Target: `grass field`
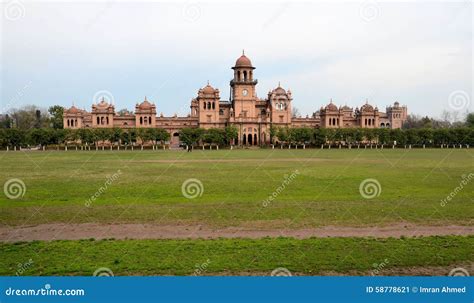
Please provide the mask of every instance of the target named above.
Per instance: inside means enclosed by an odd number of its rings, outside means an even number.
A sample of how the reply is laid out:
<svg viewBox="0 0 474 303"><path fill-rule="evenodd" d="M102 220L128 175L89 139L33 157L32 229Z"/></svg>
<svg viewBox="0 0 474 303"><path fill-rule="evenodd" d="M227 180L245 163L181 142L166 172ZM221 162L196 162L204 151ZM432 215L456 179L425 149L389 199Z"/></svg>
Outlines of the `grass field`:
<svg viewBox="0 0 474 303"><path fill-rule="evenodd" d="M422 149L282 150L259 149L181 152L173 151L136 151L0 152L0 181L4 184L12 179L20 179L25 185L22 197L12 199L0 194L0 227L16 228L49 224L79 224L83 223L108 224L140 223L173 226L203 226L211 229L234 228L268 230L312 228L324 226L344 227L391 226L397 224L444 226L472 226L474 215L474 179L456 190L464 179L474 172L474 149ZM206 263L205 274L267 274L277 267L284 267L296 274L369 274L383 262L384 271L380 274L410 274L409 268L418 268L413 274L445 274L446 270L457 265L470 266L474 263L474 236L439 236L415 238L312 238L304 239L282 238L193 240L189 239L74 241L38 241L0 244L0 275L14 275L19 265L31 258L35 264L24 273L28 275L90 275L99 267L109 267L116 275L163 274L193 274L202 263ZM190 179L197 179L202 184L196 197L188 199L181 186ZM372 199L359 188L368 179L374 179L378 184ZM425 272L418 270L426 267L442 269ZM445 200L449 194L453 199Z"/></svg>
<svg viewBox="0 0 474 303"><path fill-rule="evenodd" d="M25 183L26 193L21 199L12 200L0 195L1 224L16 225L58 222L71 223L91 222L112 223L128 222L171 224L199 224L213 226L228 226L259 225L273 228L334 225L379 225L402 221L427 224L447 224L468 225L474 217L474 182L470 183L443 207L439 204L460 184L462 176L474 172L474 150L352 150L268 150L171 152L112 152L108 151L90 152L5 152L0 154L0 181L4 182L10 178L19 178ZM199 179L203 185L202 196L192 199L184 198L180 186L189 178ZM359 192L360 183L367 178L377 179L381 187L380 196L366 200ZM120 170L120 176L88 207L84 207L87 200L102 187L108 178ZM264 208L264 203L295 169L299 172L295 179Z"/></svg>
<svg viewBox="0 0 474 303"><path fill-rule="evenodd" d="M197 240L133 240L121 241L113 240L91 241L86 240L74 241L37 242L8 244L0 244L2 259L0 267L0 275L13 275L18 268L18 262L33 260L33 265L25 273L29 275L92 275L96 269L103 267L109 268L116 275L191 275L201 268L200 274L213 275L234 274L250 274L254 273L269 275L275 268L284 267L295 275L342 274L375 274L386 275L395 269L410 268L421 274L420 267L445 266L473 261L474 237L429 237L417 239L369 239L347 238L310 239L298 240L287 238L267 238L255 240L237 239ZM448 268L441 275L449 274Z"/></svg>

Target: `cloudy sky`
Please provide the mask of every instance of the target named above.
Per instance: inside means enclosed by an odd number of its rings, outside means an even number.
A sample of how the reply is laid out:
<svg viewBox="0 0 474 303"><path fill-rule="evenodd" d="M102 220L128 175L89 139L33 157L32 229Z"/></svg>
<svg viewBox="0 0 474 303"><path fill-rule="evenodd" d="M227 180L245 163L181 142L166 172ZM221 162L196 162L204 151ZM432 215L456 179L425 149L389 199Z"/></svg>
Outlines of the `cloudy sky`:
<svg viewBox="0 0 474 303"><path fill-rule="evenodd" d="M361 106L367 100L381 109L397 100L408 106L410 113L439 116L443 110L474 110L472 67L473 27L471 2L395 2L373 1L337 3L314 2L236 1L225 4L218 2L141 2L121 1L99 2L32 2L13 0L2 3L1 38L1 97L0 112L27 104L34 104L45 107L55 104L66 106L74 105L89 110L92 103L103 95L113 101L117 109L126 108L133 110L135 104L142 101L145 95L157 105L157 111L168 115L188 113L190 101L207 82L221 90L221 99L228 100L231 67L244 49L256 68L255 75L259 82L257 89L259 97L263 97L280 82L283 87L292 89L294 99L293 104L303 114L310 114L333 99L337 105Z"/></svg>

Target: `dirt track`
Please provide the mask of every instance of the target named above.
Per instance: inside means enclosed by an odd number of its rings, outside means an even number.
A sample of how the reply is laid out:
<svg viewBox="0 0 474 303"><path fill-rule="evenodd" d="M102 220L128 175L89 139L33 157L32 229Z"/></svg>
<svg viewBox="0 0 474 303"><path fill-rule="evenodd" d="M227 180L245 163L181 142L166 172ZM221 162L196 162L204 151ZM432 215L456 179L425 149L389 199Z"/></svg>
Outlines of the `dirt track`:
<svg viewBox="0 0 474 303"><path fill-rule="evenodd" d="M205 239L220 238L239 238L286 237L292 237L301 239L312 237L371 237L382 238L407 236L405 237L443 235L474 235L474 226L420 226L405 224L397 224L386 227L343 227L331 226L316 228L284 230L255 230L233 227L221 229L213 229L208 227L198 226L138 224L111 224L107 225L94 223L76 224L62 224L58 223L24 227L0 227L0 242L6 242L44 240L73 240L94 238L99 239L113 238L118 239L194 239L201 238Z"/></svg>

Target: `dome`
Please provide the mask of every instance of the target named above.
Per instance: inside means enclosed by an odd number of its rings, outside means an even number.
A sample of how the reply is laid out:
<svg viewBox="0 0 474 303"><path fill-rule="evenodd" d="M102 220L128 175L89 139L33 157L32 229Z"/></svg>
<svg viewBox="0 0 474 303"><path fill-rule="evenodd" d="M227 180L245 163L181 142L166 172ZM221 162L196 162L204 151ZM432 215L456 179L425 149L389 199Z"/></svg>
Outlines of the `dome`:
<svg viewBox="0 0 474 303"><path fill-rule="evenodd" d="M246 54L242 54L242 56L238 58L235 64L235 67L248 67L252 68L252 64L249 58L244 55Z"/></svg>
<svg viewBox="0 0 474 303"><path fill-rule="evenodd" d="M361 111L366 112L370 112L374 111L373 105L372 107L371 105L367 103L361 107Z"/></svg>
<svg viewBox="0 0 474 303"><path fill-rule="evenodd" d="M140 104L138 106L139 109L151 109L153 105L148 101L146 97L145 97L144 101Z"/></svg>
<svg viewBox="0 0 474 303"><path fill-rule="evenodd" d="M285 88L284 90L280 85L275 89L272 91L276 94L286 94Z"/></svg>
<svg viewBox="0 0 474 303"><path fill-rule="evenodd" d="M67 110L68 113L73 114L78 113L81 111L73 105L70 109Z"/></svg>
<svg viewBox="0 0 474 303"><path fill-rule="evenodd" d="M109 107L109 103L106 102L105 99L102 99L97 105L98 108L107 108Z"/></svg>
<svg viewBox="0 0 474 303"><path fill-rule="evenodd" d="M328 103L328 105L324 108L327 110L333 111L337 111L338 110L337 106L332 103L332 99L329 105Z"/></svg>
<svg viewBox="0 0 474 303"><path fill-rule="evenodd" d="M352 108L348 107L350 106L345 105L341 108L345 111L352 111Z"/></svg>
<svg viewBox="0 0 474 303"><path fill-rule="evenodd" d="M206 94L213 94L215 93L215 89L211 86L208 83L202 90L203 93Z"/></svg>

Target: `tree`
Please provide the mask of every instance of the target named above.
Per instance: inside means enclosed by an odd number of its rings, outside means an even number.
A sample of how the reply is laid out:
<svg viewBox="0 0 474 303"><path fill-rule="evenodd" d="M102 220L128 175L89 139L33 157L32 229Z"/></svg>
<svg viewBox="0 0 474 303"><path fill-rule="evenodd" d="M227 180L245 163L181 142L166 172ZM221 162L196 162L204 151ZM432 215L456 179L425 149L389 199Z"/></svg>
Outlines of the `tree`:
<svg viewBox="0 0 474 303"><path fill-rule="evenodd" d="M235 142L235 141L238 137L238 130L236 126L230 125L228 126L226 126L224 130L225 132L225 140L226 144L231 144L231 142Z"/></svg>
<svg viewBox="0 0 474 303"><path fill-rule="evenodd" d="M160 142L162 146L163 145L165 141L169 141L171 136L170 135L165 129L156 129L155 134L154 132L154 137L155 141Z"/></svg>
<svg viewBox="0 0 474 303"><path fill-rule="evenodd" d="M466 120L466 125L467 127L474 128L474 113L469 113L468 115L467 113Z"/></svg>
<svg viewBox="0 0 474 303"><path fill-rule="evenodd" d="M180 130L180 140L189 146L195 146L202 138L204 131L204 129L198 128L184 128Z"/></svg>
<svg viewBox="0 0 474 303"><path fill-rule="evenodd" d="M273 139L276 135L277 137L278 127L276 127L272 124L270 127L269 133L270 137L270 142L273 143Z"/></svg>
<svg viewBox="0 0 474 303"><path fill-rule="evenodd" d="M0 116L0 128L11 128L13 124L13 120L11 118L7 113L5 116Z"/></svg>
<svg viewBox="0 0 474 303"><path fill-rule="evenodd" d="M292 116L293 118L300 117L301 115L301 114L298 108L294 107L292 107Z"/></svg>
<svg viewBox="0 0 474 303"><path fill-rule="evenodd" d="M63 107L58 105L54 105L54 106L49 107L48 111L51 116L50 118L51 126L52 128L57 129L63 128L63 117L64 109Z"/></svg>
<svg viewBox="0 0 474 303"><path fill-rule="evenodd" d="M326 143L326 129L315 129L313 133L313 140L316 145L321 145Z"/></svg>
<svg viewBox="0 0 474 303"><path fill-rule="evenodd" d="M290 138L289 139L288 128L278 128L277 134L276 135L279 141L282 142L288 142Z"/></svg>
<svg viewBox="0 0 474 303"><path fill-rule="evenodd" d="M11 114L10 115L13 121L14 126L21 129L25 130L33 128L49 127L49 116L46 110L40 109L39 107L32 105L28 105L19 109L15 109L11 110Z"/></svg>
<svg viewBox="0 0 474 303"><path fill-rule="evenodd" d="M219 145L223 145L225 141L225 133L223 129L213 128L211 128L206 131L203 136L203 141L207 143L213 143Z"/></svg>

